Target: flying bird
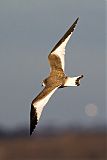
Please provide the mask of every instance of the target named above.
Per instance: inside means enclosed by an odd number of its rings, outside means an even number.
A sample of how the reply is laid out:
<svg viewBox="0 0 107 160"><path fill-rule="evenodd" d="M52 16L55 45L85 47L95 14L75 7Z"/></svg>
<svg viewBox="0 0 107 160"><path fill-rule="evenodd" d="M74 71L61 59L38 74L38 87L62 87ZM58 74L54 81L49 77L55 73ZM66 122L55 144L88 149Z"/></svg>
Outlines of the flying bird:
<svg viewBox="0 0 107 160"><path fill-rule="evenodd" d="M65 61L65 48L67 44L67 43L71 36L75 28L79 18L79 16L76 20L64 35L54 47L51 51L49 55L48 54L48 58L50 66L50 72L49 76L42 81L42 86L44 86L43 90L41 91L37 97L33 100L31 104L30 119L30 135L31 135L35 128L41 116L41 114L45 105L46 105L52 95L58 88L62 88L72 86L79 86L80 84L80 79L83 78L83 75L82 75L75 77L69 77L64 73Z"/></svg>

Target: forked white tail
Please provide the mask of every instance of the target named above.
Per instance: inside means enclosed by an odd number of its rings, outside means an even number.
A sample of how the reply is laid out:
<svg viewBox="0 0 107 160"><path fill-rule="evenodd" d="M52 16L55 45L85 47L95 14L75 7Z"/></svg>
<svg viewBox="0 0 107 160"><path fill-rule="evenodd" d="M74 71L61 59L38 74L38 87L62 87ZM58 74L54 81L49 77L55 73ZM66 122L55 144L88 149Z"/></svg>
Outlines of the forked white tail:
<svg viewBox="0 0 107 160"><path fill-rule="evenodd" d="M67 79L64 85L65 87L70 86L79 86L80 84L80 79L83 78L83 75L79 75L81 76L73 77L67 77Z"/></svg>

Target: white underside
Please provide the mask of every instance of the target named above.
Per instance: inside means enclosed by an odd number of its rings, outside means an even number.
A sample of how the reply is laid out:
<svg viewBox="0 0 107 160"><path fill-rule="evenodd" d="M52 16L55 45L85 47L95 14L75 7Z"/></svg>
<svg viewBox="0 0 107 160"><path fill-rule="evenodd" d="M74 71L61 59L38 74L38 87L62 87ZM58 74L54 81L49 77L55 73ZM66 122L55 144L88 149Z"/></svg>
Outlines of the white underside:
<svg viewBox="0 0 107 160"><path fill-rule="evenodd" d="M79 76L75 77L68 77L64 85L65 86L77 86L77 84L75 83L77 79L77 78L81 77Z"/></svg>
<svg viewBox="0 0 107 160"><path fill-rule="evenodd" d="M71 33L65 40L56 50L51 53L52 54L58 55L59 56L61 60L62 68L64 71L65 61L64 63L65 55L65 48L67 44L67 43L69 40L72 34L72 31Z"/></svg>
<svg viewBox="0 0 107 160"><path fill-rule="evenodd" d="M49 93L46 97L38 101L33 104L36 109L37 115L37 119L39 122L40 117L44 107L47 103L52 95L57 89L59 87L56 88Z"/></svg>

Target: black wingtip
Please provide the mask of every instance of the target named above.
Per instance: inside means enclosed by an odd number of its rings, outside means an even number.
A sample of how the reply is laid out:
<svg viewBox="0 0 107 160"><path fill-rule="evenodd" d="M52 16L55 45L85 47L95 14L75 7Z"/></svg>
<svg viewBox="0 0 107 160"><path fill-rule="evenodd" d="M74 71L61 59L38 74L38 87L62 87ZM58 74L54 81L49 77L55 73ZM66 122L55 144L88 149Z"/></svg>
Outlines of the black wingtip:
<svg viewBox="0 0 107 160"><path fill-rule="evenodd" d="M30 136L31 136L37 124L37 116L36 107L35 109L32 103L31 105L30 118Z"/></svg>
<svg viewBox="0 0 107 160"><path fill-rule="evenodd" d="M68 30L64 35L55 46L51 51L50 53L51 53L60 46L62 42L64 42L67 37L72 33L70 32L73 32L79 19L79 17L78 17Z"/></svg>
<svg viewBox="0 0 107 160"><path fill-rule="evenodd" d="M78 17L76 21L80 20L79 19L79 17Z"/></svg>
<svg viewBox="0 0 107 160"><path fill-rule="evenodd" d="M79 16L75 21L73 25L75 26L77 23L79 19Z"/></svg>

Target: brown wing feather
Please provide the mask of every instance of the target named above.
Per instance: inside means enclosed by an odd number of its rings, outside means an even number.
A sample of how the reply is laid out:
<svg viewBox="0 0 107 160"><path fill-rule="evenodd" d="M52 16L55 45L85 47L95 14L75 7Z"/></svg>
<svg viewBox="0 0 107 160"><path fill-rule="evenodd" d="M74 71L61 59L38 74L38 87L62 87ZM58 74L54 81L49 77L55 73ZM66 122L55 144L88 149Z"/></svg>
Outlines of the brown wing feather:
<svg viewBox="0 0 107 160"><path fill-rule="evenodd" d="M64 35L54 47L50 53L48 57L51 69L51 70L55 69L54 70L58 69L57 70L59 69L64 70L64 62L65 48L68 41L74 30L76 25L79 18L77 18L75 22L73 24Z"/></svg>
<svg viewBox="0 0 107 160"><path fill-rule="evenodd" d="M55 86L47 86L49 87L46 86L38 95L32 102L32 104L33 104L38 101L42 99L48 95L52 90L56 88L56 84Z"/></svg>
<svg viewBox="0 0 107 160"><path fill-rule="evenodd" d="M61 60L59 56L54 54L49 54L49 56L48 57L51 68L51 70L58 70L59 69L63 71L62 68Z"/></svg>

